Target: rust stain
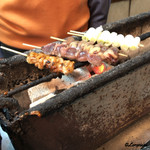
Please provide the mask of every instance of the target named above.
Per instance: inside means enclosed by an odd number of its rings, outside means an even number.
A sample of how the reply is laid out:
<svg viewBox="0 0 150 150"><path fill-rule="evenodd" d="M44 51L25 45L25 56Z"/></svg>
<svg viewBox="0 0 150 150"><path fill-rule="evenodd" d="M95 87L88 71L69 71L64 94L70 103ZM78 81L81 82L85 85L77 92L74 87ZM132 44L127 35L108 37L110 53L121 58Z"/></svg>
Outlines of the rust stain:
<svg viewBox="0 0 150 150"><path fill-rule="evenodd" d="M30 112L30 115L38 115L36 116L41 117L41 113L38 111L34 111Z"/></svg>
<svg viewBox="0 0 150 150"><path fill-rule="evenodd" d="M8 93L8 91L6 91L2 94L7 95Z"/></svg>
<svg viewBox="0 0 150 150"><path fill-rule="evenodd" d="M19 118L24 118L22 117L26 116L30 114L28 112L24 113L24 114L19 116Z"/></svg>

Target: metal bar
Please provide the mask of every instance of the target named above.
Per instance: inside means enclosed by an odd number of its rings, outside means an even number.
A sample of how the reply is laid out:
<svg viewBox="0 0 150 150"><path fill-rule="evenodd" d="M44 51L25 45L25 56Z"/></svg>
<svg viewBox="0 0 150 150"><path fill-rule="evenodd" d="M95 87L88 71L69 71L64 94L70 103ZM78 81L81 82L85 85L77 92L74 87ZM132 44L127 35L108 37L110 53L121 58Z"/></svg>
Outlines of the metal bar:
<svg viewBox="0 0 150 150"><path fill-rule="evenodd" d="M54 78L60 77L62 74L58 73L60 74L55 73L51 73L51 74L47 76L34 81L30 83L17 88L13 90L8 92L6 96L10 97L11 96L18 93L23 91L29 88L37 85L44 82L47 82L53 79Z"/></svg>
<svg viewBox="0 0 150 150"><path fill-rule="evenodd" d="M20 86L21 87L16 88L13 90L8 92L6 96L5 94L5 96L9 97L13 95L28 89L29 88L37 85L44 82L47 82L53 79L54 78L60 77L63 75L60 73L51 73L51 74L47 76L34 81L28 84ZM75 68L78 68L86 65L90 63L84 62L80 62L75 64Z"/></svg>
<svg viewBox="0 0 150 150"><path fill-rule="evenodd" d="M0 97L0 109L6 108L11 109L17 108L18 107L19 109L19 105L17 100L13 98L7 97Z"/></svg>
<svg viewBox="0 0 150 150"><path fill-rule="evenodd" d="M148 33L145 33L139 36L141 40L142 41L150 37L150 32L146 32Z"/></svg>

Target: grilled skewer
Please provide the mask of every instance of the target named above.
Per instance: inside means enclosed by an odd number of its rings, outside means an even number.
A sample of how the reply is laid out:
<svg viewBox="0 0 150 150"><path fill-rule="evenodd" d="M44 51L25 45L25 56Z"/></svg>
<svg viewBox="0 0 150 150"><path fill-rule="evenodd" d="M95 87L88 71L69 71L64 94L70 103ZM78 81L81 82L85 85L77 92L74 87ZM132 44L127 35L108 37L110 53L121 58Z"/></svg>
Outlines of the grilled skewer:
<svg viewBox="0 0 150 150"><path fill-rule="evenodd" d="M8 48L1 46L2 49L13 52L14 53L25 56L26 58L27 56L26 60L29 64L33 64L40 69L44 69L45 68L50 69L51 72L60 72L64 74L68 74L73 72L74 68L74 63L76 62L68 60L63 60L65 59L54 56L50 56L43 53L30 52L29 54L25 54Z"/></svg>
<svg viewBox="0 0 150 150"><path fill-rule="evenodd" d="M70 30L71 31L67 33L67 34L81 37L83 41L92 41L94 43L101 43L106 46L108 46L112 45L112 46L121 48L121 50L126 50L124 51L131 50L135 50L139 48L139 47L143 47L142 43L141 45L140 43L140 39L142 38L138 37L133 37L133 36L129 34L125 36L121 35L123 34L118 34L115 32L111 32L111 33L107 30L103 30L102 26L101 26L97 28L96 29L92 27L88 29L85 33L81 32L78 33L78 31L74 31Z"/></svg>
<svg viewBox="0 0 150 150"><path fill-rule="evenodd" d="M113 64L117 62L118 60L118 55L119 49L117 48L111 47L107 47L99 44L95 45L92 44L94 43L82 41L71 41L70 38L67 42L67 40L61 43L62 44L55 43L51 43L46 45L41 48L44 53L50 55L55 55L61 57L65 57L72 60L77 60L81 62L87 61L92 64L96 66L97 66L101 65L102 61L106 62L110 64ZM71 42L68 42L69 41Z"/></svg>
<svg viewBox="0 0 150 150"><path fill-rule="evenodd" d="M65 60L62 58L57 57L53 56L50 56L43 53L40 53L30 52L27 58L27 62L30 64L33 64L40 69L44 69L44 67L48 69L50 69L50 71L55 72L60 72L64 74L68 74L73 72L74 68L74 61L66 60Z"/></svg>
<svg viewBox="0 0 150 150"><path fill-rule="evenodd" d="M93 45L93 42L80 41L76 41L73 37L68 37L66 40L54 37L50 37L50 38L61 41L63 43L50 43L46 45L41 47L42 51L46 54L49 55L53 55L61 57L64 57L72 60L76 60L80 62L84 62L87 61L92 64L96 66L97 66L101 65L102 61L104 61L110 64L113 64L117 62L118 60L118 55L120 55L127 58L129 56L119 53L119 49L112 47L107 47L100 44ZM31 46L33 45L26 44L22 44L27 46ZM35 47L34 45L33 47ZM39 48L38 46L37 48Z"/></svg>

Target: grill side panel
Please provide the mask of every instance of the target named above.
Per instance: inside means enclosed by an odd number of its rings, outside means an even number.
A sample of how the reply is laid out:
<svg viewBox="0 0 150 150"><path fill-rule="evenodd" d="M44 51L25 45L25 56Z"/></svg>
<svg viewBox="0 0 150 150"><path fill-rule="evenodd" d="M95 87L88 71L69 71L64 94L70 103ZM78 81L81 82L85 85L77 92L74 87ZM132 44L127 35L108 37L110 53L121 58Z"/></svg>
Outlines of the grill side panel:
<svg viewBox="0 0 150 150"><path fill-rule="evenodd" d="M86 95L78 99L70 105L66 105L57 111L49 113L41 118L34 116L27 115L27 116L20 120L16 121L14 125L10 127L8 132L11 137L16 149L33 149L40 150L41 148L55 150L63 149L68 150L86 150L94 150L102 144L107 141L122 130L125 126L126 127L150 111L150 64L147 64L135 70L130 72L124 76L108 83ZM20 126L20 131L16 130L19 128L16 126Z"/></svg>

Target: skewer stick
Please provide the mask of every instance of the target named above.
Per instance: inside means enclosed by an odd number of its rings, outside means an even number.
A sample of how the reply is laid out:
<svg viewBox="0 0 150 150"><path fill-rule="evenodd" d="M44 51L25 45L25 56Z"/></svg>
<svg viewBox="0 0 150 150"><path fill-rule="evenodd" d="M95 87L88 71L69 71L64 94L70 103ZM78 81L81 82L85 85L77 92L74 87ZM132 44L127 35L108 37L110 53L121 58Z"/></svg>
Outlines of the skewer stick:
<svg viewBox="0 0 150 150"><path fill-rule="evenodd" d="M83 35L85 34L85 32L81 32L72 30L70 30L70 33L75 33Z"/></svg>
<svg viewBox="0 0 150 150"><path fill-rule="evenodd" d="M67 40L59 38L51 36L50 37L50 38L55 40L62 41L63 42Z"/></svg>
<svg viewBox="0 0 150 150"><path fill-rule="evenodd" d="M41 47L37 46L24 43L21 45L32 47L41 49Z"/></svg>
<svg viewBox="0 0 150 150"><path fill-rule="evenodd" d="M144 45L143 44L139 44L140 47L144 47Z"/></svg>
<svg viewBox="0 0 150 150"><path fill-rule="evenodd" d="M24 53L11 49L3 46L0 46L0 48L1 48L8 51L21 55L27 57L28 55Z"/></svg>
<svg viewBox="0 0 150 150"><path fill-rule="evenodd" d="M75 33L67 32L67 34L77 36L82 37L83 35Z"/></svg>
<svg viewBox="0 0 150 150"><path fill-rule="evenodd" d="M128 57L128 55L120 53L117 54L124 57Z"/></svg>

